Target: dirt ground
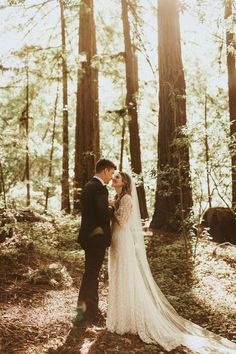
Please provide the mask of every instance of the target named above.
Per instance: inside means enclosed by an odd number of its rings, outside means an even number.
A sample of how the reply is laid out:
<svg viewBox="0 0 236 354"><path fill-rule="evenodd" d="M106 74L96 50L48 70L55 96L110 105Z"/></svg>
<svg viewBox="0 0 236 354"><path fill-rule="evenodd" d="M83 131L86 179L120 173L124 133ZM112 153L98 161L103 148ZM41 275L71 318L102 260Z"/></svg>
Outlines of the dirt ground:
<svg viewBox="0 0 236 354"><path fill-rule="evenodd" d="M0 245L0 354L33 354L116 353L167 353L160 346L144 344L136 335L118 335L107 332L104 323L84 329L74 327L72 321L75 315L75 309L81 277L83 270L83 254L78 248L74 251L75 233L75 228L68 228L69 240L68 244L70 255L65 253L65 238L59 239L67 227L66 222L62 225L53 226L49 223L29 225L26 223L18 226L13 238ZM161 289L175 308L179 314L204 327L231 340L236 340L234 320L236 312L235 303L235 273L236 255L235 246L216 247L216 244L205 239L199 241L195 262L191 259L187 261L183 252L183 242L178 237L164 233L153 233L147 232L145 238L148 256L153 275ZM45 269L49 266L59 262L66 269L73 282L69 285L52 282L30 281L29 270ZM106 315L108 285L106 261L101 274L100 289L100 309ZM45 229L50 236L57 232L57 239L54 246L49 242L45 248L39 247L36 238L45 236ZM170 353L191 353L188 349L180 347ZM53 246L58 252L48 252ZM62 249L64 253L57 250Z"/></svg>

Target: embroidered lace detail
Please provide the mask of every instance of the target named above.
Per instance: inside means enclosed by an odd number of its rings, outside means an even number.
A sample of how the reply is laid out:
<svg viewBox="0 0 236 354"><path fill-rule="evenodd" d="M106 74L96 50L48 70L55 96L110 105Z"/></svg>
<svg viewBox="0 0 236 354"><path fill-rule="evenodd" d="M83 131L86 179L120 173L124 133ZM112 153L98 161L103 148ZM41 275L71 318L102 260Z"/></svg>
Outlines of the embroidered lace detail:
<svg viewBox="0 0 236 354"><path fill-rule="evenodd" d="M114 213L115 220L117 221L120 226L122 226L126 223L127 223L129 217L131 213L132 208L132 204L131 197L127 194L126 194L121 198L119 207Z"/></svg>

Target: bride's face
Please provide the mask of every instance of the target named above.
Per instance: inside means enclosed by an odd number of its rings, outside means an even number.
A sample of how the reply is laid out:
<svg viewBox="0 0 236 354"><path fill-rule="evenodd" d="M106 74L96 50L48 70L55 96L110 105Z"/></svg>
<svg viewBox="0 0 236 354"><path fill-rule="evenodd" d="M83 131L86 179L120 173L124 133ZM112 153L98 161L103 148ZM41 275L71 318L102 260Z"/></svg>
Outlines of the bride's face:
<svg viewBox="0 0 236 354"><path fill-rule="evenodd" d="M113 176L112 181L112 186L115 188L121 188L123 185L123 183L121 175L118 173L117 173Z"/></svg>

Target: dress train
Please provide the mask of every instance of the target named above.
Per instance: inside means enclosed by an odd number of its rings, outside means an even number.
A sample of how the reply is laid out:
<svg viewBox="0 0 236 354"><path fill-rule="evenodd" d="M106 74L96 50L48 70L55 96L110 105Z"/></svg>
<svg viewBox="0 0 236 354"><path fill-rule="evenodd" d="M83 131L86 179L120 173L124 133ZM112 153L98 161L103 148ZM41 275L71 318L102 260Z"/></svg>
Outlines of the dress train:
<svg viewBox="0 0 236 354"><path fill-rule="evenodd" d="M141 237L142 232L141 227L137 222L137 217L134 213L134 207L132 199L129 195L125 195L121 201L119 209L116 213L116 218L119 222L114 223L112 242L109 253L109 288L107 321L106 323L108 331L120 334L128 333L137 334L143 342L150 343L159 343L167 352L181 345L185 346L198 353L207 354L226 353L231 354L236 353L236 344L197 325L185 319L179 315L168 301L157 285L154 280L147 260L144 242Z"/></svg>

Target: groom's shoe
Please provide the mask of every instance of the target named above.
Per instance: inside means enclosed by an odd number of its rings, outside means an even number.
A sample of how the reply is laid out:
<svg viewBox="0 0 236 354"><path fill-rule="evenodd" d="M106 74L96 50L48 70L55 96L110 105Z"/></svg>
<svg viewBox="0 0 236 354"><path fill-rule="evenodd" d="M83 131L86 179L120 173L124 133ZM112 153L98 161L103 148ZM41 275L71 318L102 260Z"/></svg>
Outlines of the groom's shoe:
<svg viewBox="0 0 236 354"><path fill-rule="evenodd" d="M92 324L99 326L101 326L105 325L105 318L101 311L97 311L99 312L92 318Z"/></svg>
<svg viewBox="0 0 236 354"><path fill-rule="evenodd" d="M76 327L80 328L85 329L91 324L91 320L90 320L87 318L85 318L81 319L81 318L76 316L73 320L73 325Z"/></svg>
<svg viewBox="0 0 236 354"><path fill-rule="evenodd" d="M78 306L76 312L77 310L77 313L74 319L73 318L73 323L75 326L84 328L88 326L91 322L90 316L89 318L87 311L86 313L84 306Z"/></svg>

